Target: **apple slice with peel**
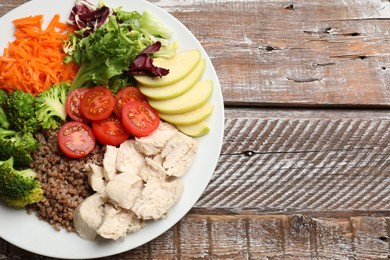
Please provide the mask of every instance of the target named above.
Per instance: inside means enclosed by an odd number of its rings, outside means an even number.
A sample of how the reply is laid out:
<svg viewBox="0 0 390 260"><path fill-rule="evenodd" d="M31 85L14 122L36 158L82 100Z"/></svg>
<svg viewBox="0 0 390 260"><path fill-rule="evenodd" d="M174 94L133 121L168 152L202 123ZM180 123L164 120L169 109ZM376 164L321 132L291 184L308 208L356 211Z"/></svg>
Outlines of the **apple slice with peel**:
<svg viewBox="0 0 390 260"><path fill-rule="evenodd" d="M146 96L153 99L160 100L164 100L173 98L178 96L184 93L197 83L200 79L205 69L206 60L202 59L190 73L182 79L170 85L159 87L153 87L139 86L140 91Z"/></svg>
<svg viewBox="0 0 390 260"><path fill-rule="evenodd" d="M210 116L213 110L214 106L210 103L205 104L199 108L185 113L177 114L170 115L168 114L159 113L160 118L166 121L175 125L190 125L198 123L204 120L209 116Z"/></svg>
<svg viewBox="0 0 390 260"><path fill-rule="evenodd" d="M196 137L202 136L207 134L210 132L210 128L208 126L205 122L206 121L201 121L201 122L191 125L185 125L187 126L181 125L176 125L177 129L183 133L189 136Z"/></svg>
<svg viewBox="0 0 390 260"><path fill-rule="evenodd" d="M156 100L148 99L149 104L160 113L167 114L179 114L188 112L199 108L205 104L211 96L213 91L213 84L212 80L204 80L196 83L193 87L183 94L177 97L171 99L165 100Z"/></svg>
<svg viewBox="0 0 390 260"><path fill-rule="evenodd" d="M154 58L153 63L155 66L164 68L169 69L169 73L165 76L161 77L153 77L145 75L135 75L134 77L139 84L144 86L153 87L157 87L166 86L174 83L184 78L194 69L201 59L201 55L199 49L194 49L192 50L184 51L176 54L171 58Z"/></svg>

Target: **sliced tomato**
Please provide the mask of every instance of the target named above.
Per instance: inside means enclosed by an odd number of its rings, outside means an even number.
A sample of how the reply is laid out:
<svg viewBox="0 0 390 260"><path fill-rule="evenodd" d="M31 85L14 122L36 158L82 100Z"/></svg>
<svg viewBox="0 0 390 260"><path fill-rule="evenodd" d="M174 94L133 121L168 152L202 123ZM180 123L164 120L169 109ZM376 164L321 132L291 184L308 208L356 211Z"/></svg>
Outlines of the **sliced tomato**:
<svg viewBox="0 0 390 260"><path fill-rule="evenodd" d="M102 120L108 117L112 112L116 101L114 96L110 89L104 86L98 86L90 89L86 92L81 100L80 107L81 111L85 117L91 120Z"/></svg>
<svg viewBox="0 0 390 260"><path fill-rule="evenodd" d="M101 144L106 145L110 145L115 146L119 145L130 138L130 134L124 127L121 120L113 113L105 119L98 121L92 121L92 129L94 133L96 138Z"/></svg>
<svg viewBox="0 0 390 260"><path fill-rule="evenodd" d="M94 134L91 128L87 124L80 122L75 121L71 121L64 124L60 129L58 135L58 139L59 147L63 153L69 157L74 158L81 158L89 154L94 148L96 143Z"/></svg>
<svg viewBox="0 0 390 260"><path fill-rule="evenodd" d="M116 103L114 109L114 111L118 118L122 118L122 109L124 104L130 101L147 101L146 96L145 97L137 87L130 86L121 90L116 93Z"/></svg>
<svg viewBox="0 0 390 260"><path fill-rule="evenodd" d="M74 120L86 123L88 123L91 121L87 118L86 118L80 110L80 106L81 100L86 92L90 91L89 90L88 88L78 88L70 93L67 98L66 101L66 111L69 117Z"/></svg>
<svg viewBox="0 0 390 260"><path fill-rule="evenodd" d="M146 136L151 133L159 126L160 120L159 116L156 110L151 107L147 102L137 101L127 102L123 107L122 112L122 121L124 126L131 135L138 137Z"/></svg>

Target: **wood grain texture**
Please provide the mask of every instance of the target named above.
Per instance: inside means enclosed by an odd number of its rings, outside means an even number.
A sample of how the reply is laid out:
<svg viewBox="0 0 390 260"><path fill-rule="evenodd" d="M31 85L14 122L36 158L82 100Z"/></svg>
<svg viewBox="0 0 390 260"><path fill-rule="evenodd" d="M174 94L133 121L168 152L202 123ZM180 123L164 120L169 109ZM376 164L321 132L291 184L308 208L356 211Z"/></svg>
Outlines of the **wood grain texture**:
<svg viewBox="0 0 390 260"><path fill-rule="evenodd" d="M313 218L306 215L267 215L263 216L253 215L241 215L237 216L225 215L216 216L192 214L190 213L175 226L155 240L136 249L110 257L100 258L105 260L128 259L215 259L299 259L307 260L318 259L340 260L354 259L377 260L389 258L389 231L388 226L390 222L389 217L360 217L338 218ZM34 260L53 259L31 254L6 243L0 239L0 259L28 259Z"/></svg>
<svg viewBox="0 0 390 260"><path fill-rule="evenodd" d="M28 0L10 0L6 1L0 1L0 17L17 7L23 4L24 3L28 2ZM1 52L2 54L2 49Z"/></svg>
<svg viewBox="0 0 390 260"><path fill-rule="evenodd" d="M282 106L288 105L301 106L356 106L360 105L390 107L390 41L383 37L389 33L389 21L383 13L390 5L390 2L377 0L373 1L352 0L348 1L331 0L327 1L318 0L312 1L231 1L152 1L169 11L189 28L200 41L210 56L220 79L226 104L242 104Z"/></svg>
<svg viewBox="0 0 390 260"><path fill-rule="evenodd" d="M283 118L283 112L279 117L276 110L261 114L259 110L227 109L224 141L220 161L210 183L208 188L197 205L199 208L234 210L247 210L261 214L293 212L309 212L320 215L330 212L360 211L369 214L377 211L390 212L390 147L390 115L387 111L352 114L327 111L327 119L313 112L295 111L295 114L290 112L289 118ZM285 116L289 113L285 111Z"/></svg>

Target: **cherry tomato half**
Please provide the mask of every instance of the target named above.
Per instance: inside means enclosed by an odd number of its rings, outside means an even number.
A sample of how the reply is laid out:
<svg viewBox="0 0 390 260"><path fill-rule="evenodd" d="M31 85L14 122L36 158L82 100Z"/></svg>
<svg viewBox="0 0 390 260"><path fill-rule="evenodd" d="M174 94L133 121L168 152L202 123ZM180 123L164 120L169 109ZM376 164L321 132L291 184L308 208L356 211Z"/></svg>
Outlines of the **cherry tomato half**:
<svg viewBox="0 0 390 260"><path fill-rule="evenodd" d="M146 96L145 97L137 87L130 86L121 90L116 93L116 103L114 109L114 111L118 118L122 118L122 109L124 104L130 101L147 101Z"/></svg>
<svg viewBox="0 0 390 260"><path fill-rule="evenodd" d="M69 157L74 158L81 158L87 155L94 149L95 145L95 138L94 134L92 130L89 126L84 123L75 121L71 121L64 124L60 129L58 135L58 139L59 147L63 153Z"/></svg>
<svg viewBox="0 0 390 260"><path fill-rule="evenodd" d="M85 117L91 120L102 120L108 117L112 112L115 105L115 98L110 89L104 86L98 86L90 89L85 93L83 98L81 99L80 108L81 111Z"/></svg>
<svg viewBox="0 0 390 260"><path fill-rule="evenodd" d="M70 93L67 98L66 101L66 110L69 117L75 121L81 121L79 122L89 123L90 121L89 119L84 116L80 110L80 106L81 100L86 92L90 91L89 90L88 88L78 88Z"/></svg>
<svg viewBox="0 0 390 260"><path fill-rule="evenodd" d="M151 107L147 102L137 101L127 102L123 107L122 112L122 121L124 126L131 135L138 137L146 136L151 133L159 126L160 120L159 116L156 110Z"/></svg>
<svg viewBox="0 0 390 260"><path fill-rule="evenodd" d="M130 133L125 129L120 119L119 120L113 112L110 116L102 120L96 121L92 121L92 129L94 133L96 138L101 144L106 145L111 145L115 146L119 145L125 141L130 138Z"/></svg>

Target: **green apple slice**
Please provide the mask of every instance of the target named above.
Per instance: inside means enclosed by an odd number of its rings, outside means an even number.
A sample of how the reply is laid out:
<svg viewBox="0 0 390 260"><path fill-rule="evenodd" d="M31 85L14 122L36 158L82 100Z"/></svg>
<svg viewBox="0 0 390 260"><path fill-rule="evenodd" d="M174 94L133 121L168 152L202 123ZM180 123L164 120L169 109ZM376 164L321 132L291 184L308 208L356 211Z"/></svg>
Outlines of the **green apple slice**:
<svg viewBox="0 0 390 260"><path fill-rule="evenodd" d="M157 87L166 86L174 83L184 78L194 69L201 59L201 55L199 49L195 49L191 50L185 51L175 54L172 58L156 58L153 60L153 64L158 67L169 69L169 73L165 76L161 77L153 77L145 75L135 75L134 77L140 85L151 87Z"/></svg>
<svg viewBox="0 0 390 260"><path fill-rule="evenodd" d="M188 112L199 108L205 104L210 97L213 91L213 83L210 79L197 82L193 87L183 94L177 97L171 99L165 100L155 100L149 99L148 101L150 105L160 113L167 114L179 114Z"/></svg>
<svg viewBox="0 0 390 260"><path fill-rule="evenodd" d="M183 133L189 136L196 137L202 136L208 134L210 131L210 129L208 125L203 121L200 122L192 125L185 126L181 125L176 125L177 129Z"/></svg>
<svg viewBox="0 0 390 260"><path fill-rule="evenodd" d="M185 113L177 114L170 115L168 114L159 113L160 118L166 121L167 122L177 125L190 125L198 123L204 120L209 116L210 116L214 108L214 107L211 103L207 103L205 104L199 108Z"/></svg>
<svg viewBox="0 0 390 260"><path fill-rule="evenodd" d="M205 69L206 63L205 59L202 59L196 66L187 76L180 80L170 85L159 87L153 87L139 86L140 91L146 96L153 99L160 100L164 100L174 98L184 93L196 84L200 79Z"/></svg>

